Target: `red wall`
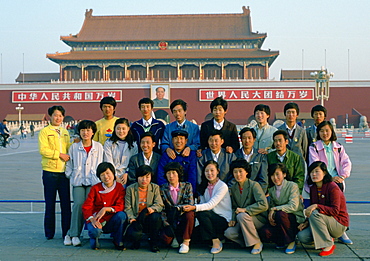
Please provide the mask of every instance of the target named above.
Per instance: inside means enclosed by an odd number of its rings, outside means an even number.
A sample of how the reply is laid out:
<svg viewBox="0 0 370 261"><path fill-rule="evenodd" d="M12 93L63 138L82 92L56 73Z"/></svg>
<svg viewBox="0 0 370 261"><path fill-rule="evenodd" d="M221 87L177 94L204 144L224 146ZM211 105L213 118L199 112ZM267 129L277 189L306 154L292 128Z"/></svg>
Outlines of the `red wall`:
<svg viewBox="0 0 370 261"><path fill-rule="evenodd" d="M350 118L350 124L355 122L355 127L358 127L358 116L351 116L352 108L354 108L364 115L370 117L370 107L369 103L370 91L370 81L368 87L332 87L330 90L330 97L329 101L325 101L325 106L328 110L327 119L336 118L338 127L343 126L346 113L348 113ZM209 102L200 102L197 88L177 88L171 88L171 100L183 98L188 104L188 111L187 116L188 120L195 119L199 125L204 121L204 117L210 112ZM125 117L132 121L139 119L141 115L137 103L143 97L149 97L149 88L138 88L134 89L123 89L122 93L123 97L122 101L117 104L116 116L121 117ZM96 120L102 117L98 102L85 102L81 103L72 102L68 103L58 103L66 109L66 115L72 116L75 119L87 119ZM227 115L227 119L238 125L243 125L247 123L247 119L253 114L254 107L261 102L244 102L230 101ZM15 109L17 103L11 103L11 94L12 90L0 90L0 119L2 119L8 114L17 114ZM25 109L21 113L33 114L36 113L47 113L47 108L51 107L55 103L21 103ZM271 118L273 118L276 112L282 112L284 105L289 101L274 101L265 103L271 107ZM310 112L311 108L320 102L319 101L299 101L300 112ZM163 109L170 114L171 121L175 120L174 119L169 109ZM15 90L20 90L21 85L13 85ZM281 82L276 82L280 88ZM348 86L353 85L349 81ZM197 84L202 88L207 88Z"/></svg>

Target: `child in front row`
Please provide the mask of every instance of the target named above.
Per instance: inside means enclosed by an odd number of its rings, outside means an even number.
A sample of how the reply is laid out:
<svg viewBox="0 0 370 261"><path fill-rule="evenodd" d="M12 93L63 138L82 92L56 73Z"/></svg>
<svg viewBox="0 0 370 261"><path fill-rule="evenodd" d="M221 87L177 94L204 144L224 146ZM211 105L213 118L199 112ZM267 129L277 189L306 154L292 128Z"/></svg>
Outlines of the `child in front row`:
<svg viewBox="0 0 370 261"><path fill-rule="evenodd" d="M71 226L67 234L64 239L64 245L80 246L81 244L79 237L82 231L84 220L82 210L82 206L90 191L90 187L100 182L99 178L96 175L97 166L103 161L103 146L98 142L92 140L97 130L96 124L92 121L88 120L82 120L78 126L78 133L80 137L80 142L72 144L69 151L70 160L67 162L66 169L66 177L70 179L70 183L74 189L72 191L74 203L72 211Z"/></svg>

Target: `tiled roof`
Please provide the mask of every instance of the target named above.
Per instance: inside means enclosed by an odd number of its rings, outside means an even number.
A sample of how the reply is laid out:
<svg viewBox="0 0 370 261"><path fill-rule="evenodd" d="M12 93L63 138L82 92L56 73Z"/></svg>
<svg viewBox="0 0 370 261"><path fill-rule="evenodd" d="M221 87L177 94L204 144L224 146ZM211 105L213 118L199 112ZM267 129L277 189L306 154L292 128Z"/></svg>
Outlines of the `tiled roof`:
<svg viewBox="0 0 370 261"><path fill-rule="evenodd" d="M21 118L22 121L46 121L47 119L45 114L28 114L22 113ZM19 119L19 115L17 114L7 114L5 118L8 121L18 121Z"/></svg>
<svg viewBox="0 0 370 261"><path fill-rule="evenodd" d="M94 60L146 60L169 59L221 59L234 58L238 59L253 58L262 58L277 57L280 53L277 51L268 51L256 49L198 49L194 50L159 50L119 51L73 51L64 53L48 54L46 57L54 61L64 61L85 60L89 61Z"/></svg>
<svg viewBox="0 0 370 261"><path fill-rule="evenodd" d="M66 42L85 42L128 41L165 41L188 40L224 40L256 39L266 37L266 34L260 34L252 32L250 17L250 10L243 6L243 13L223 14L203 14L181 15L138 15L116 16L92 16L92 9L86 10L84 23L80 31L77 35L62 36L60 39Z"/></svg>
<svg viewBox="0 0 370 261"><path fill-rule="evenodd" d="M23 81L26 82L30 83L31 82L51 82L51 80L59 80L60 74L58 73L19 73L19 74L15 81L18 82L22 83Z"/></svg>
<svg viewBox="0 0 370 261"><path fill-rule="evenodd" d="M316 71L314 70L281 70L281 75L280 80L312 80L315 78L311 76L310 73Z"/></svg>

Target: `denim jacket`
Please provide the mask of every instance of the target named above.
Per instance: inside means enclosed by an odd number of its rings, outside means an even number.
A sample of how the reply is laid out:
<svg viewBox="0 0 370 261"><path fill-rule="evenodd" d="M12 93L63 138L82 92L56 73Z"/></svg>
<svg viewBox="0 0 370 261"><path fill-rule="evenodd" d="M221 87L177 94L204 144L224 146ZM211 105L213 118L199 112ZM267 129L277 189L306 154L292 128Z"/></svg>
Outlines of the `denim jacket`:
<svg viewBox="0 0 370 261"><path fill-rule="evenodd" d="M82 141L78 142L71 145L69 152L70 158L66 165L66 177L70 179L71 186L92 186L100 182L100 179L96 175L96 171L97 167L103 160L103 146L98 142L92 140L92 147L89 153L86 152L83 146Z"/></svg>

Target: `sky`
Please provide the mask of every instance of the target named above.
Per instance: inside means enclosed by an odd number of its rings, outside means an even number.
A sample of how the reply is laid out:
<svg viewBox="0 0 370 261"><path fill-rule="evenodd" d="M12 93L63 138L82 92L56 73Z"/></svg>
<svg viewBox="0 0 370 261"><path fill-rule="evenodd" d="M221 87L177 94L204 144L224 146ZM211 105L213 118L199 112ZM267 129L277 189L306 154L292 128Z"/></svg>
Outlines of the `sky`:
<svg viewBox="0 0 370 261"><path fill-rule="evenodd" d="M30 73L43 72L59 72L59 66L46 58L46 53L66 52L71 49L60 40L60 36L76 34L80 31L84 18L85 10L93 8L93 15L137 15L160 14L197 14L220 13L242 13L242 6L250 6L253 32L267 32L267 37L261 49L279 50L280 54L270 68L270 79L279 80L281 69L312 70L319 70L323 65L334 74L333 80L370 80L370 70L367 64L370 57L370 17L368 13L370 6L370 0L330 0L324 1L312 0L308 1L292 0L243 0L173 0L169 1L161 0L123 0L87 1L65 0L61 1L49 0L0 0L0 83L14 83L20 72Z"/></svg>

